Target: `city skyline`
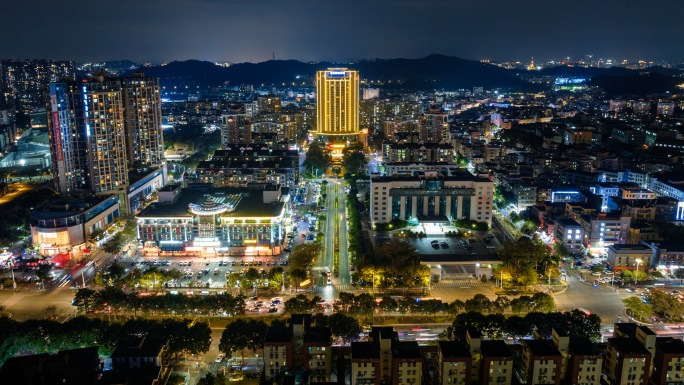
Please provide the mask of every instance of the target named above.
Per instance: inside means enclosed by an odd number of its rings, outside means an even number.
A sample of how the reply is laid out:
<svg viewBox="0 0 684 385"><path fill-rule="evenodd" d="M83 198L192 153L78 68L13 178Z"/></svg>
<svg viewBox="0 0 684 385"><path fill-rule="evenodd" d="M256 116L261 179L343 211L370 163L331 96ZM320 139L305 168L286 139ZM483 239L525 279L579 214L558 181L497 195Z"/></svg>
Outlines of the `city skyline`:
<svg viewBox="0 0 684 385"><path fill-rule="evenodd" d="M285 3L270 0L254 3L235 0L171 1L152 0L142 3L124 0L105 10L102 5L82 0L70 0L67 5L38 0L8 4L0 17L0 43L7 58L41 58L98 61L121 59L160 62L189 59L241 62L259 62L274 58L341 62L362 59L399 57L416 58L436 52L469 59L526 60L532 57L541 62L568 56L576 58L590 55L618 60L684 60L684 48L673 43L684 37L684 32L678 26L677 16L684 11L684 4L666 0L650 2L646 12L642 2L631 0L620 2L549 2L537 0L496 5L467 1L393 1L377 0L342 6L337 3L297 0Z"/></svg>

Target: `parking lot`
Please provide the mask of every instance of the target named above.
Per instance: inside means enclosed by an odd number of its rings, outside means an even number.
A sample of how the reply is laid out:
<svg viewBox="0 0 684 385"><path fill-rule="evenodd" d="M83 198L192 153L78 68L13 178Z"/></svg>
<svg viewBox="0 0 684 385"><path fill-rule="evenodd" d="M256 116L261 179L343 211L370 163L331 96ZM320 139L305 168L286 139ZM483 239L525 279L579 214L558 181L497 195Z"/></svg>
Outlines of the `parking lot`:
<svg viewBox="0 0 684 385"><path fill-rule="evenodd" d="M127 271L138 268L142 270L154 267L160 270L178 269L184 276L176 282L169 282L167 287L193 287L226 288L226 273L240 273L250 268L254 268L261 272L262 276L266 275L271 268L278 266L285 268L288 260L280 257L261 257L213 257L209 258L193 257L144 258L139 257L130 262L122 262Z"/></svg>

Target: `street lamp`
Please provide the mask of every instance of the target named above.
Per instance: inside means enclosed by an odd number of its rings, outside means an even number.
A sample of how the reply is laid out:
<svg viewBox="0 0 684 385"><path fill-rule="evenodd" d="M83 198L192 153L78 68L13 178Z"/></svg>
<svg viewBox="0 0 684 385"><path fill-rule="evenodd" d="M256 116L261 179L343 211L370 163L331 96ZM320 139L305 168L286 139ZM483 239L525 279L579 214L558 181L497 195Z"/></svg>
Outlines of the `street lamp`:
<svg viewBox="0 0 684 385"><path fill-rule="evenodd" d="M643 261L640 259L636 259L636 264L635 281L635 287L637 284L638 278L639 264Z"/></svg>

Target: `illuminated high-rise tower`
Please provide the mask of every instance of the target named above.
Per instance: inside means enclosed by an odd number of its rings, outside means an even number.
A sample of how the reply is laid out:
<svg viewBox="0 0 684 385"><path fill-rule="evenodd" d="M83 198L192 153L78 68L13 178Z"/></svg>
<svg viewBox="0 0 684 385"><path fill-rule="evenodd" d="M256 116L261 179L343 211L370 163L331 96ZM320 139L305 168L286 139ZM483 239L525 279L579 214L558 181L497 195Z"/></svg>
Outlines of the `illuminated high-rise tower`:
<svg viewBox="0 0 684 385"><path fill-rule="evenodd" d="M359 80L358 71L349 70L345 68L330 68L330 69L317 72L317 125L316 134L321 135L330 135L351 136L359 134Z"/></svg>
<svg viewBox="0 0 684 385"><path fill-rule="evenodd" d="M71 193L83 190L88 190L97 194L122 190L128 185L127 163L121 85L119 81L107 79L103 77L96 77L82 81L66 80L50 84L50 135L54 177L56 190L62 193Z"/></svg>
<svg viewBox="0 0 684 385"><path fill-rule="evenodd" d="M126 135L127 152L129 167L139 167L160 166L163 160L163 138L159 78L146 77L141 72L132 77L121 79L123 104L124 108L124 124Z"/></svg>

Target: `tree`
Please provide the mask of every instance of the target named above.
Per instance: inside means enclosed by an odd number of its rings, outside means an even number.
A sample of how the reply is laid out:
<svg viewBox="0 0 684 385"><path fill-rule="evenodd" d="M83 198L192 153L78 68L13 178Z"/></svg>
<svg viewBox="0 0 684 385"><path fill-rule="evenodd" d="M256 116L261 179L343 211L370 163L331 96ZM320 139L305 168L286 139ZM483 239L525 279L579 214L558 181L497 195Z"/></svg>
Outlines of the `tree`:
<svg viewBox="0 0 684 385"><path fill-rule="evenodd" d="M289 269L297 268L302 269L306 269L313 263L315 259L319 254L321 250L320 244L314 243L307 243L300 245L296 246L288 259Z"/></svg>
<svg viewBox="0 0 684 385"><path fill-rule="evenodd" d="M231 357L233 356L234 352L239 351L244 360L244 354L243 350L249 346L249 325L247 321L243 319L237 319L226 326L223 332L218 346L220 351Z"/></svg>
<svg viewBox="0 0 684 385"><path fill-rule="evenodd" d="M534 305L532 300L530 296L523 295L510 301L511 310L515 313L525 313L531 311Z"/></svg>
<svg viewBox="0 0 684 385"><path fill-rule="evenodd" d="M302 268L291 268L293 267L289 268L287 273L290 280L292 280L295 284L295 291L297 291L301 282L307 278L308 274L306 270Z"/></svg>
<svg viewBox="0 0 684 385"><path fill-rule="evenodd" d="M202 322L198 322L189 327L185 335L186 337L185 347L188 352L194 355L197 355L201 353L205 353L209 350L211 342L211 330L207 323Z"/></svg>
<svg viewBox="0 0 684 385"><path fill-rule="evenodd" d="M381 302L380 303L380 307L381 311L389 315L389 314L396 311L398 307L398 304L396 300L388 296L384 296Z"/></svg>
<svg viewBox="0 0 684 385"><path fill-rule="evenodd" d="M283 281L283 274L284 270L281 266L277 266L270 269L267 274L268 283L271 289L275 290L279 289L282 285Z"/></svg>
<svg viewBox="0 0 684 385"><path fill-rule="evenodd" d="M260 273L259 272L256 268L250 267L244 273L244 280L249 282L250 286L254 286L256 282L260 277Z"/></svg>
<svg viewBox="0 0 684 385"><path fill-rule="evenodd" d="M515 339L520 339L524 338L533 334L533 325L528 322L525 318L515 315L507 318L503 326L503 333Z"/></svg>
<svg viewBox="0 0 684 385"><path fill-rule="evenodd" d="M473 312L484 313L489 312L492 308L492 302L485 295L481 294L476 294L474 297L465 301L465 312Z"/></svg>
<svg viewBox="0 0 684 385"><path fill-rule="evenodd" d="M310 144L303 164L306 170L311 170L314 174L316 170L319 175L323 175L325 171L331 163L331 157L325 147L323 143L318 141L315 141Z"/></svg>
<svg viewBox="0 0 684 385"><path fill-rule="evenodd" d="M684 305L674 296L662 290L653 290L650 292L651 306L654 312L673 319L681 319L682 315L684 312Z"/></svg>
<svg viewBox="0 0 684 385"><path fill-rule="evenodd" d="M458 314L465 309L465 303L461 300L457 299L450 303L448 309L449 313L453 315L457 315Z"/></svg>
<svg viewBox="0 0 684 385"><path fill-rule="evenodd" d="M94 290L86 288L82 288L77 291L74 298L72 304L77 307L79 311L83 311L87 315L91 308L92 308L96 301L97 292Z"/></svg>
<svg viewBox="0 0 684 385"><path fill-rule="evenodd" d="M555 310L555 303L553 297L548 294L539 292L532 295L531 299L534 304L533 311L544 312L551 312Z"/></svg>
<svg viewBox="0 0 684 385"><path fill-rule="evenodd" d="M363 152L363 144L359 142L353 142L343 150L342 165L350 176L356 176L364 174L366 169L367 164L367 160Z"/></svg>
<svg viewBox="0 0 684 385"><path fill-rule="evenodd" d="M313 300L309 300L307 296L303 294L300 294L295 297L288 299L284 304L284 311L290 314L298 314L311 312L317 305Z"/></svg>
<svg viewBox="0 0 684 385"><path fill-rule="evenodd" d="M358 340L359 336L362 331L362 329L357 319L346 315L342 313L336 313L328 317L328 322L330 326L332 335L342 339L345 343Z"/></svg>
<svg viewBox="0 0 684 385"><path fill-rule="evenodd" d="M43 263L45 264L39 264L36 273L37 278L41 281L46 281L49 276L49 274L52 268L52 264L48 263Z"/></svg>
<svg viewBox="0 0 684 385"><path fill-rule="evenodd" d="M204 377L200 378L196 383L196 385L224 385L227 383L227 379L223 373L219 373L215 375L211 373L207 373Z"/></svg>
<svg viewBox="0 0 684 385"><path fill-rule="evenodd" d="M642 299L636 296L625 298L622 301L627 308L631 310L633 316L640 320L642 320L649 316L653 313L653 309L650 305L643 302Z"/></svg>

